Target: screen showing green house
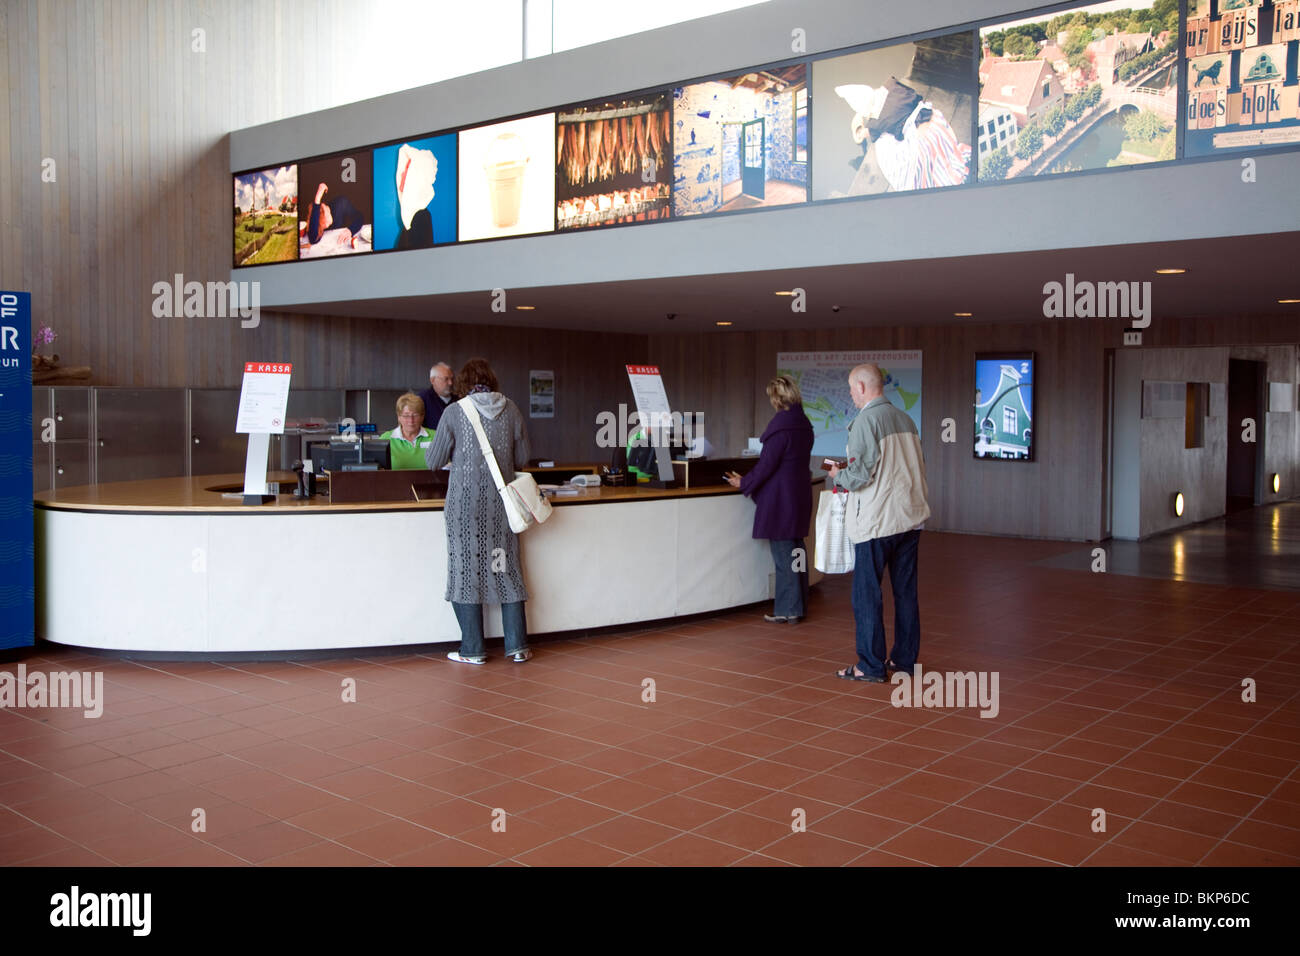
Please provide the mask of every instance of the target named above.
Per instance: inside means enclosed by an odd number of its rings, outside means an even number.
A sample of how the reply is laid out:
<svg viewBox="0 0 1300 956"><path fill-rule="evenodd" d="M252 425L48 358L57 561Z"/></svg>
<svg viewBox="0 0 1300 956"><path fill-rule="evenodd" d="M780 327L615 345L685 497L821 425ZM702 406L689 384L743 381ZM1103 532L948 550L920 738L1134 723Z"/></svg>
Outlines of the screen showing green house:
<svg viewBox="0 0 1300 956"><path fill-rule="evenodd" d="M1010 353L1001 355L976 355L973 456L985 459L1033 460L1033 411L1034 357L1032 353Z"/></svg>

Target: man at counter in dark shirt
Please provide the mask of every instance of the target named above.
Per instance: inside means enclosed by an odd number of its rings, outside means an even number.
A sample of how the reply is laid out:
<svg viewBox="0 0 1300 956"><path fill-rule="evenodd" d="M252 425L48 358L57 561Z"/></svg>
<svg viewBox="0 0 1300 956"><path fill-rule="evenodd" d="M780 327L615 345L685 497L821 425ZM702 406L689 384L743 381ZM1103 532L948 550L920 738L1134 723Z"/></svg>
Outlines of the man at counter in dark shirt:
<svg viewBox="0 0 1300 956"><path fill-rule="evenodd" d="M451 368L446 362L439 362L432 366L429 373L430 387L419 392L419 397L423 400L425 409L424 427L436 430L446 407L458 398L453 391L453 373Z"/></svg>

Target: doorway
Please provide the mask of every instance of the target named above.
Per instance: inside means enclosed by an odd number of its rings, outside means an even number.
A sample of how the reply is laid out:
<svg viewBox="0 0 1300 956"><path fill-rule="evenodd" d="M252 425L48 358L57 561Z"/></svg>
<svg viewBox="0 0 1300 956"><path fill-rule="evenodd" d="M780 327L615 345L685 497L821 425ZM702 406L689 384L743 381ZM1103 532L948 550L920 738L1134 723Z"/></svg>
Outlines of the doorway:
<svg viewBox="0 0 1300 956"><path fill-rule="evenodd" d="M722 127L721 182L720 206L727 204L742 193L742 123L724 123Z"/></svg>
<svg viewBox="0 0 1300 956"><path fill-rule="evenodd" d="M1229 514L1254 507L1259 501L1262 460L1265 443L1265 422L1263 392L1266 376L1265 363L1253 360L1230 359L1227 392L1228 444L1226 468L1226 490L1225 513ZM1244 419L1252 419L1255 424L1254 442L1243 441Z"/></svg>
<svg viewBox="0 0 1300 956"><path fill-rule="evenodd" d="M746 195L761 200L765 200L765 120L759 119L743 123L742 150L742 190Z"/></svg>

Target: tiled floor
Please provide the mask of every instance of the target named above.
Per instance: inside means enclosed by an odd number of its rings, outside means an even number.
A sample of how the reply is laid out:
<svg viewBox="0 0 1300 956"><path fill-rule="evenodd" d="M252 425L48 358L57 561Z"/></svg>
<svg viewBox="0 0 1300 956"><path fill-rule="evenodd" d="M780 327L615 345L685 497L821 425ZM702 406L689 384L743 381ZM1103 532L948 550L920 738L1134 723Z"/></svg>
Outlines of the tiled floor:
<svg viewBox="0 0 1300 956"><path fill-rule="evenodd" d="M482 669L449 663L438 652L290 663L127 662L45 645L22 660L29 672L86 668L104 672L107 705L99 720L68 710L0 710L0 865L482 864L571 865L1300 865L1300 594L1050 568L1036 564L1078 545L930 533L921 541L922 663L927 670L998 672L1001 712L983 719L975 709L894 708L890 687L836 680L831 671L853 660L847 578L831 578L815 589L809 620L797 626L765 625L759 607L636 630L538 642L536 659L520 666L496 657ZM1255 680L1257 700L1242 702L1245 678ZM342 701L346 679L355 680L356 702Z"/></svg>

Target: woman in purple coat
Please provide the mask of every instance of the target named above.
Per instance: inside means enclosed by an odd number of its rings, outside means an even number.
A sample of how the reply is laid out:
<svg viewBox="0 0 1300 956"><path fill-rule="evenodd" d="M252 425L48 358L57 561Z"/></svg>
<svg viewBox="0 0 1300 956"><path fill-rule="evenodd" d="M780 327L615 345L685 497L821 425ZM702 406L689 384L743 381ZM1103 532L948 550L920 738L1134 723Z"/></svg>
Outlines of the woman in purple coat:
<svg viewBox="0 0 1300 956"><path fill-rule="evenodd" d="M814 440L812 424L803 411L801 395L797 385L788 376L778 376L769 382L766 392L776 414L761 436L762 450L756 466L743 477L733 472L727 477L728 483L754 499L756 507L753 537L769 540L776 572L774 613L764 616L767 622L796 623L804 616L808 594L807 554L805 540L811 517L812 499L809 462Z"/></svg>

